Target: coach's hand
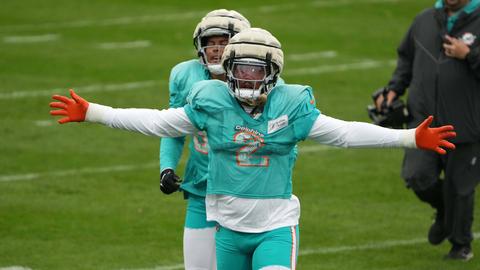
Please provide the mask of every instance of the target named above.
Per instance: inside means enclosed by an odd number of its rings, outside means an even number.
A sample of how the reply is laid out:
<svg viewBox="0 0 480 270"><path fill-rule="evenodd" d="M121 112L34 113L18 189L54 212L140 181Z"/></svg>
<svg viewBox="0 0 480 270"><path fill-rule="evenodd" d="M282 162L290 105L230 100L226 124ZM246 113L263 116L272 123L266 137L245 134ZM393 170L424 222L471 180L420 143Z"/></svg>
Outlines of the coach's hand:
<svg viewBox="0 0 480 270"><path fill-rule="evenodd" d="M58 110L51 110L50 113L52 116L59 115L66 116L57 121L61 124L71 122L84 122L89 105L89 104L86 100L79 96L70 88L70 94L72 98L69 98L65 96L57 95L53 95L52 98L61 102L52 102L48 105L52 108L60 109Z"/></svg>
<svg viewBox="0 0 480 270"><path fill-rule="evenodd" d="M446 140L446 139L455 137L454 127L452 125L448 125L435 128L431 128L429 127L433 120L433 116L430 116L425 120L417 127L415 132L416 144L418 148L423 149L435 151L439 154L446 154L446 150L443 148L450 149L455 149L455 145Z"/></svg>
<svg viewBox="0 0 480 270"><path fill-rule="evenodd" d="M468 45L467 45L462 41L456 38L446 35L445 38L446 43L443 43L443 47L445 51L445 54L450 57L455 58L462 60L464 60L469 53L470 53L470 49Z"/></svg>
<svg viewBox="0 0 480 270"><path fill-rule="evenodd" d="M170 194L178 190L180 187L181 180L180 177L175 174L174 170L170 169L166 169L161 172L160 179L160 190L165 194Z"/></svg>

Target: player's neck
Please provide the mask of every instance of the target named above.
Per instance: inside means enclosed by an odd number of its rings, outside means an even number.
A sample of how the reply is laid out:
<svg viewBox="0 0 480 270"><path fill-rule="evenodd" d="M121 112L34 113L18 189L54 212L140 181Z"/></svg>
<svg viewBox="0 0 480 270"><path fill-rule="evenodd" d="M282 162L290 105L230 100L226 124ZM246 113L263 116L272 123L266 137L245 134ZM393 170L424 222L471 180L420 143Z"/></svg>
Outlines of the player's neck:
<svg viewBox="0 0 480 270"><path fill-rule="evenodd" d="M446 9L447 14L449 17L456 14L457 13L463 9L466 5L470 3L470 1L465 1L467 2L454 6L447 6Z"/></svg>
<svg viewBox="0 0 480 270"><path fill-rule="evenodd" d="M226 75L225 73L221 74L214 74L210 73L212 79L220 80L222 81L226 81Z"/></svg>
<svg viewBox="0 0 480 270"><path fill-rule="evenodd" d="M255 106L251 105L241 102L239 102L244 111L250 115L253 119L257 119L262 115L264 106L262 105Z"/></svg>

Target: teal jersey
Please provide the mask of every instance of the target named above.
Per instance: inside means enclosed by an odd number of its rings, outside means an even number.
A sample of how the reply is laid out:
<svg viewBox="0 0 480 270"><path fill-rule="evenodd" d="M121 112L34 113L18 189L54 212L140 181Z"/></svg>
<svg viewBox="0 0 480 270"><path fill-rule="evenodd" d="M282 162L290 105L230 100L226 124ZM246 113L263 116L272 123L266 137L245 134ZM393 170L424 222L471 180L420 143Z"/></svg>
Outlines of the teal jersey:
<svg viewBox="0 0 480 270"><path fill-rule="evenodd" d="M277 80L276 84L275 85L277 86L285 84L285 82L280 76Z"/></svg>
<svg viewBox="0 0 480 270"><path fill-rule="evenodd" d="M180 188L198 196L205 196L206 188L206 181L208 169L208 147L205 132L199 132L193 136L189 145L189 158L186 165L184 176L184 180ZM207 69L197 60L191 60L180 63L172 69L169 81L170 107L174 108L183 107L186 103L186 99L193 85L197 82L210 79L210 75ZM162 171L166 168L176 169L178 163L182 154L185 137L179 138L165 138L161 139L160 154L160 166Z"/></svg>
<svg viewBox="0 0 480 270"><path fill-rule="evenodd" d="M296 157L296 142L306 139L314 122L320 113L315 106L315 101L310 87L306 86L285 84L274 87L269 95L262 114L258 119L254 119L242 109L238 102L230 93L226 83L216 80L210 80L196 83L187 99L188 103L184 108L187 115L194 126L200 130L206 131L210 148L209 157L209 175L207 189L207 194L220 194L246 198L290 198L292 191L292 170Z"/></svg>

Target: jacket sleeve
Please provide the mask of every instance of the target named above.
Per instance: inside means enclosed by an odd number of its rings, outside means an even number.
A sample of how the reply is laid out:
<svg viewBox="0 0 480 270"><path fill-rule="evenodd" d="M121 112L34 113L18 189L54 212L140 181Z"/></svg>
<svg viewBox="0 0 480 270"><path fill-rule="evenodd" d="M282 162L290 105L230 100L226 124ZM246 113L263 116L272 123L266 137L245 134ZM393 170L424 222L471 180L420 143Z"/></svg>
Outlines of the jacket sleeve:
<svg viewBox="0 0 480 270"><path fill-rule="evenodd" d="M472 48L471 49L469 54L467 55L466 60L470 67L474 73L475 77L480 80L480 44L479 46Z"/></svg>
<svg viewBox="0 0 480 270"><path fill-rule="evenodd" d="M415 49L413 34L412 35L414 25L412 24L403 39L397 50L398 57L397 61L397 65L395 70L388 84L387 88L394 91L399 95L403 95L410 84L412 77L412 71Z"/></svg>

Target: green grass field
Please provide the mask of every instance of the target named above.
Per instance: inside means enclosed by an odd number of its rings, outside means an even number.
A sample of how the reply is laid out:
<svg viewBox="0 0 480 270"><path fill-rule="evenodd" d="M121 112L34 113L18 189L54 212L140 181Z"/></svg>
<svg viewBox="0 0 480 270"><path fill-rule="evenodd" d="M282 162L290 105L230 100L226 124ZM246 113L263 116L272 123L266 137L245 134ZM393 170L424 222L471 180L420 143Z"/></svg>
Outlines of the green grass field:
<svg viewBox="0 0 480 270"><path fill-rule="evenodd" d="M322 113L346 120L368 121L365 108L370 101L371 92L386 83L393 70L396 47L416 14L434 3L430 0L396 0L240 1L66 0L23 1L3 0L0 9L0 270L13 266L36 270L62 269L149 270L182 269L182 238L185 204L180 193L167 197L158 190L158 139L88 124L59 126L48 113L51 93L65 93L72 86L88 100L117 107L164 108L168 102L167 80L170 69L177 63L194 57L191 35L197 22L209 10L219 8L236 9L249 18L253 25L270 30L282 43L286 56L284 78L287 82L312 85ZM302 202L301 239L298 269L347 270L409 270L480 269L480 258L465 263L442 260L449 247L447 243L434 248L427 243L426 236L434 212L427 205L419 203L398 175L403 151L398 149L348 150L322 147L306 141L300 145L300 154L294 173L294 192ZM480 257L480 244L475 240L474 250ZM474 231L480 231L476 221Z"/></svg>

